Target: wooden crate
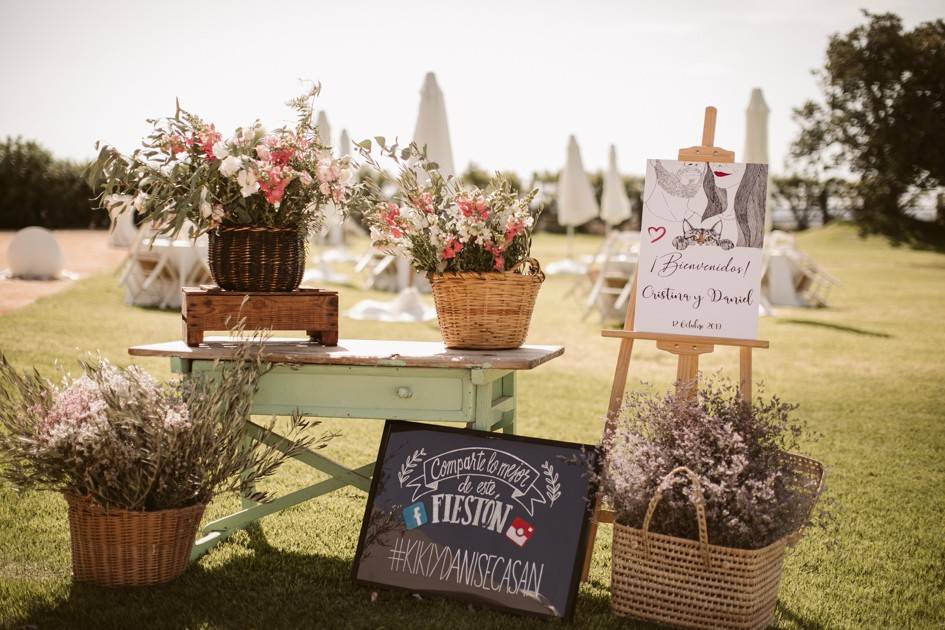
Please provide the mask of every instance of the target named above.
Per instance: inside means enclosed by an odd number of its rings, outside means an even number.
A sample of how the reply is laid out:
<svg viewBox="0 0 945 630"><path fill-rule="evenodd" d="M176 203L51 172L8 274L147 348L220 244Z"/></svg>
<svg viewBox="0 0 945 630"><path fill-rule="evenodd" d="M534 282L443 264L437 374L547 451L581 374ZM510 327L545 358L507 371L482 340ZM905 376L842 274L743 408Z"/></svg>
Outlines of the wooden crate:
<svg viewBox="0 0 945 630"><path fill-rule="evenodd" d="M290 292L249 292L225 291L216 287L183 287L182 312L182 336L188 346L199 346L202 342L206 331L228 331L243 317L246 321L245 326L247 330L268 329L275 331L287 331L304 330L312 340L326 346L336 346L338 341L338 292L315 289L300 289Z"/></svg>

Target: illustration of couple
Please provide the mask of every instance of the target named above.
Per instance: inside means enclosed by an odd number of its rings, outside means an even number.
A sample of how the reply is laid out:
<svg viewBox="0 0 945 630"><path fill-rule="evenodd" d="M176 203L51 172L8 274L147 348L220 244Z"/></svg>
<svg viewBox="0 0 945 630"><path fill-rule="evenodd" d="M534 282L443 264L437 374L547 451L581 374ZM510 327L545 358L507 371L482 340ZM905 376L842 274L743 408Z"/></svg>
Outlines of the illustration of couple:
<svg viewBox="0 0 945 630"><path fill-rule="evenodd" d="M672 240L675 249L684 249L690 245L717 245L727 250L735 246L762 248L764 238L767 165L748 163L689 162L650 160L647 177L655 177L656 185L645 200L646 211L656 217L679 225L682 232Z"/></svg>

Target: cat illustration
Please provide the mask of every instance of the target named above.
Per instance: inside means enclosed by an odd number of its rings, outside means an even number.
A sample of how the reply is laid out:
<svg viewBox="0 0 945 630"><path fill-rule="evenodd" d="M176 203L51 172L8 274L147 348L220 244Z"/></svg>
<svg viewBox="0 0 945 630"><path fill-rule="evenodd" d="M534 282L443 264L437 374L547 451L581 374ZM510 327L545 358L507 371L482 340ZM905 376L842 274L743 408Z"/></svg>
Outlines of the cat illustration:
<svg viewBox="0 0 945 630"><path fill-rule="evenodd" d="M678 250L685 250L690 244L699 245L708 245L721 247L724 250L729 250L733 248L734 244L731 240L722 238L722 221L717 221L710 229L702 228L694 228L688 220L683 219L683 234L674 238L672 242L674 248Z"/></svg>

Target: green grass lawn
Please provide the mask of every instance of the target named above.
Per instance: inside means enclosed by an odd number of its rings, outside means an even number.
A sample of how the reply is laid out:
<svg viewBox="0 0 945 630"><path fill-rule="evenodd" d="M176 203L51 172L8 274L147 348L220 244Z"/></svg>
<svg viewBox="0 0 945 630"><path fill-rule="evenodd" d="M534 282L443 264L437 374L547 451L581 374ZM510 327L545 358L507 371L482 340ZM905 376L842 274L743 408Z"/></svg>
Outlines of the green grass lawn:
<svg viewBox="0 0 945 630"><path fill-rule="evenodd" d="M837 226L799 236L799 245L844 284L833 294L831 308L819 310L784 309L761 322L760 333L772 346L755 354L756 375L772 391L801 404L800 413L823 437L806 450L828 466L829 496L837 502L835 531L813 531L787 558L776 619L778 628L928 628L945 626L945 462L945 255L890 248L880 240L860 240L850 227ZM351 584L350 569L366 495L349 488L263 519L259 528L232 536L168 586L135 590L108 590L72 583L65 501L52 493L19 493L0 482L0 627L174 628L179 627L290 628L304 627L399 628L542 628L547 623L442 599L385 592L372 604L369 589ZM567 295L572 279L550 278L540 293L529 341L567 346L565 356L520 377L519 433L594 443L600 437L618 341L599 337L600 325L594 318L581 322L579 303ZM128 345L178 338L179 315L124 306L115 276L105 275L84 280L68 290L0 318L0 348L18 365L54 375L57 362L74 371L76 359L94 351L125 365ZM645 627L609 614L610 527L600 528L591 580L581 587L574 620L575 627ZM348 464L360 464L374 459L382 422L331 420L326 424L343 434L325 453ZM439 339L434 325L394 325L341 319L342 337ZM639 342L631 366L631 384L644 380L667 386L675 374L673 358ZM279 492L316 480L316 472L289 464L268 486ZM722 348L703 361L703 369L737 374L737 352ZM536 239L536 252L543 261L554 261L564 253L563 238L544 234ZM234 497L211 504L205 519L218 517L238 505ZM342 309L373 294L352 288L341 289ZM138 363L164 378L170 373L164 360L143 360ZM594 251L598 239L580 238L580 252Z"/></svg>

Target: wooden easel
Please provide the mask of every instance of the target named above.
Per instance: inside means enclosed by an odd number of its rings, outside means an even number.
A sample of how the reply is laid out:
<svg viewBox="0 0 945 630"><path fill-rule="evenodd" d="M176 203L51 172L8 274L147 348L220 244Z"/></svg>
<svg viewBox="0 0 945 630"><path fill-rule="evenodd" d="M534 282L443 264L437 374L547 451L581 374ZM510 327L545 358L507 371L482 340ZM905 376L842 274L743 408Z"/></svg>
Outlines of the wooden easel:
<svg viewBox="0 0 945 630"><path fill-rule="evenodd" d="M769 347L768 341L640 332L633 330L638 276L636 271L633 276L631 294L628 304L623 330L602 330L602 336L621 339L604 430L605 441L613 433L623 402L633 344L635 339L655 341L657 348L677 356L677 393L694 397L697 393L697 383L700 355L713 352L717 345L738 347L740 372L739 388L743 400L750 401L752 397L752 349ZM705 110L702 145L679 149L678 160L729 163L735 160L734 152L713 146L717 112L716 107L708 106ZM603 508L599 497L591 525L582 578L587 579L592 558L598 523L613 523L615 513Z"/></svg>

